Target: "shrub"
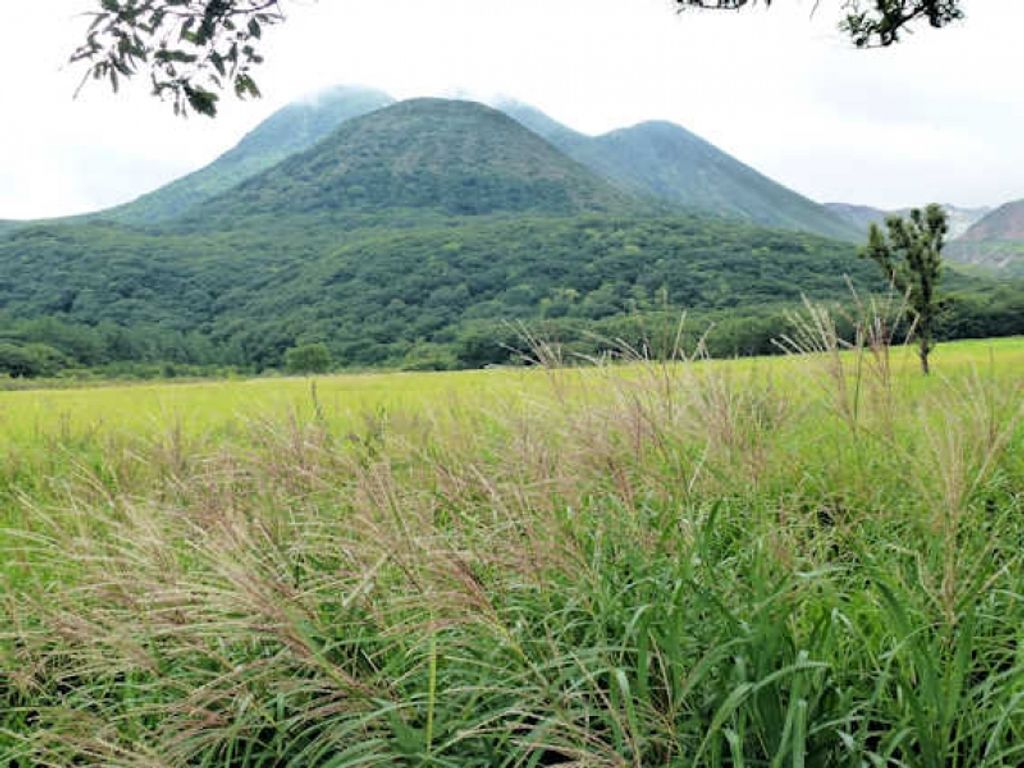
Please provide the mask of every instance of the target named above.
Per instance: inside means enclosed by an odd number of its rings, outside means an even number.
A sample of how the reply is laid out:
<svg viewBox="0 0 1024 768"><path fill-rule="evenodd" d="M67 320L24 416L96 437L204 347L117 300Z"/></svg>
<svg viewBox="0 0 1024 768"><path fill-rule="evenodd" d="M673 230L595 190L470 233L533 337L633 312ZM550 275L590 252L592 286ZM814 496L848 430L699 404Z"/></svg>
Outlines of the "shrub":
<svg viewBox="0 0 1024 768"><path fill-rule="evenodd" d="M294 347L288 350L285 355L285 364L288 372L302 374L323 373L329 370L332 364L332 358L329 350L324 343L312 343Z"/></svg>
<svg viewBox="0 0 1024 768"><path fill-rule="evenodd" d="M61 370L67 363L65 356L55 349L45 344L33 343L23 345L9 342L0 342L0 373L5 373L15 377L29 377L52 376Z"/></svg>

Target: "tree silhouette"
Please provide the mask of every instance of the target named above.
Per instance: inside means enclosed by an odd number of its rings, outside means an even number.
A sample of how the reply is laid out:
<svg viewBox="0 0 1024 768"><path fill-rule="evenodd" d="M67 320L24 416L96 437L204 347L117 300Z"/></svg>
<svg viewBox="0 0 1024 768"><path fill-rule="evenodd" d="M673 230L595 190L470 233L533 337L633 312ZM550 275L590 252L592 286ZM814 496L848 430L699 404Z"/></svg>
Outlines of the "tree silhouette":
<svg viewBox="0 0 1024 768"><path fill-rule="evenodd" d="M215 117L220 91L229 88L240 98L260 95L252 71L263 62L260 46L264 29L286 20L279 0L94 0L96 7L84 41L73 53L70 60L88 65L82 81L106 80L116 92L121 81L148 72L155 96L170 99L176 114L196 113ZM963 17L963 0L845 0L840 26L857 47L884 47L900 42L901 34L916 22L925 21L937 29ZM774 0L674 0L680 9L739 10L759 4L771 6Z"/></svg>
<svg viewBox="0 0 1024 768"><path fill-rule="evenodd" d="M926 21L932 28L940 28L964 17L963 0L847 0L844 4L844 16L840 22L840 29L848 35L857 47L886 47L899 42L903 33L915 22ZM759 0L676 0L677 5L684 9L691 8L710 10L738 10L758 4ZM772 0L760 0L766 7L772 5Z"/></svg>

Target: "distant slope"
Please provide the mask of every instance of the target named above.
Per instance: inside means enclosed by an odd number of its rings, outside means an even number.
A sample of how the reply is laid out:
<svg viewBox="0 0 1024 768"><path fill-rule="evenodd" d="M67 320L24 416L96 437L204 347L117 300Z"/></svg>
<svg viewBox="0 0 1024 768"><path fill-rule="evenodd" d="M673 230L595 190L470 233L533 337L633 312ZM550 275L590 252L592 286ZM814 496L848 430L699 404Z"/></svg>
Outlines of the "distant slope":
<svg viewBox="0 0 1024 768"><path fill-rule="evenodd" d="M872 223L882 225L886 217L890 215L907 216L911 208L905 208L894 210L884 210L868 206L843 203L826 203L825 207L853 224L865 234ZM989 213L992 209L986 207L972 208L965 208L948 204L942 204L948 215L949 225L948 239L953 239L959 237L977 221Z"/></svg>
<svg viewBox="0 0 1024 768"><path fill-rule="evenodd" d="M973 242L999 240L1024 241L1024 199L1002 205L975 223L961 238L964 242Z"/></svg>
<svg viewBox="0 0 1024 768"><path fill-rule="evenodd" d="M622 188L691 209L744 219L761 225L806 231L849 241L860 239L860 231L846 220L818 204L775 182L681 127L667 122L648 122L595 137L577 133L530 106L515 102L504 102L498 106L524 125L550 141L570 156L598 173L613 180Z"/></svg>
<svg viewBox="0 0 1024 768"><path fill-rule="evenodd" d="M824 207L841 217L856 227L860 232L865 233L869 230L871 224L882 225L886 217L899 211L890 211L864 205L841 203L823 203Z"/></svg>
<svg viewBox="0 0 1024 768"><path fill-rule="evenodd" d="M510 100L496 102L495 107L562 150L573 156L592 142L593 137L580 133L560 123L538 109L522 102Z"/></svg>
<svg viewBox="0 0 1024 768"><path fill-rule="evenodd" d="M959 238L951 244L947 252L951 258L968 263L1006 271L1012 274L1024 274L1024 199L1002 205L975 223Z"/></svg>
<svg viewBox="0 0 1024 768"><path fill-rule="evenodd" d="M965 208L947 204L943 204L949 218L949 230L948 237L951 239L960 237L978 221L990 213L992 209L988 207Z"/></svg>
<svg viewBox="0 0 1024 768"><path fill-rule="evenodd" d="M293 156L204 205L199 220L225 221L244 216L283 216L340 211L365 213L409 209L439 212L448 215L477 215L498 212L529 212L565 215L589 211L624 211L637 209L640 204L501 112L473 102L415 98L347 122L313 148Z"/></svg>
<svg viewBox="0 0 1024 768"><path fill-rule="evenodd" d="M292 154L307 149L333 131L345 121L390 105L395 101L387 94L376 90L350 87L337 87L317 95L314 99L293 103L276 112L250 132L234 147L209 165L134 201L102 213L103 218L134 224L149 224L168 220L180 215L249 178L271 167Z"/></svg>

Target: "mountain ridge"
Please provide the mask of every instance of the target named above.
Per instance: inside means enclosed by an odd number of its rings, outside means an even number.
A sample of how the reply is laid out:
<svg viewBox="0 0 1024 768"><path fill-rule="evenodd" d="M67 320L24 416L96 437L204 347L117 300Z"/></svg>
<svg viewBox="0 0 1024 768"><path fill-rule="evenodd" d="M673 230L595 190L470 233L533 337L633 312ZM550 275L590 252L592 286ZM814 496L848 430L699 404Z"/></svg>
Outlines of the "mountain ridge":
<svg viewBox="0 0 1024 768"><path fill-rule="evenodd" d="M593 137L577 132L525 103L503 100L494 106L549 142L567 156L628 195L660 203L663 212L670 207L734 218L766 226L811 232L848 241L858 240L862 235L843 218L750 168L705 140L668 121L651 120ZM111 209L62 220L105 219L141 226L162 225L201 211L206 203L299 152L306 151L348 121L399 103L383 91L357 86L337 86L312 99L289 104L252 129L236 145L208 165L135 200ZM21 226L0 227L0 236Z"/></svg>
<svg viewBox="0 0 1024 768"><path fill-rule="evenodd" d="M781 185L725 153L706 140L667 120L650 120L592 137L574 130L526 103L505 99L493 105L626 194L662 202L662 213L672 206L768 226L807 231L852 242L863 241L869 223L881 223L889 213L906 213L909 208L889 212L875 207L841 203L818 204ZM297 153L311 148L347 121L398 103L386 92L360 86L338 86L282 108L251 130L234 146L210 164L130 202L90 214L35 221L0 221L0 238L39 221L83 221L97 218L144 226L163 225L201 210L203 204ZM991 209L946 206L951 221L950 240L955 240ZM965 246L949 250L954 259ZM974 235L966 241L981 242Z"/></svg>
<svg viewBox="0 0 1024 768"><path fill-rule="evenodd" d="M369 212L408 209L436 210L449 215L475 215L499 212L545 212L562 215L586 212L627 212L644 207L641 203L558 151L555 147L502 112L475 102L429 98L405 100L344 122L324 139L205 203L199 218L334 211Z"/></svg>
<svg viewBox="0 0 1024 768"><path fill-rule="evenodd" d="M860 239L857 230L843 219L817 203L783 186L719 149L706 140L670 121L650 120L591 137L568 128L535 108L520 102L506 101L496 105L548 140L571 157L636 194L649 195L691 210L736 218L764 226L800 230L848 241Z"/></svg>

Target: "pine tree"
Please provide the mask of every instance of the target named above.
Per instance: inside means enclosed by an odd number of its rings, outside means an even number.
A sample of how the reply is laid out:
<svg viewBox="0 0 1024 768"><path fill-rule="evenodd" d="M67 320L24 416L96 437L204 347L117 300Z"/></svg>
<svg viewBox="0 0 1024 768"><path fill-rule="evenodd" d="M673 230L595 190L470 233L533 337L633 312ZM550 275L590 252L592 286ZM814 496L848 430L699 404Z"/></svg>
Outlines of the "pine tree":
<svg viewBox="0 0 1024 768"><path fill-rule="evenodd" d="M890 216L886 220L887 235L875 223L870 226L868 246L860 254L878 263L893 286L907 297L907 310L914 322L922 371L927 375L930 371L929 356L934 347L934 326L939 307L938 288L941 277L941 253L948 228L947 214L941 206L932 203L923 211L913 208L908 219L898 216Z"/></svg>

